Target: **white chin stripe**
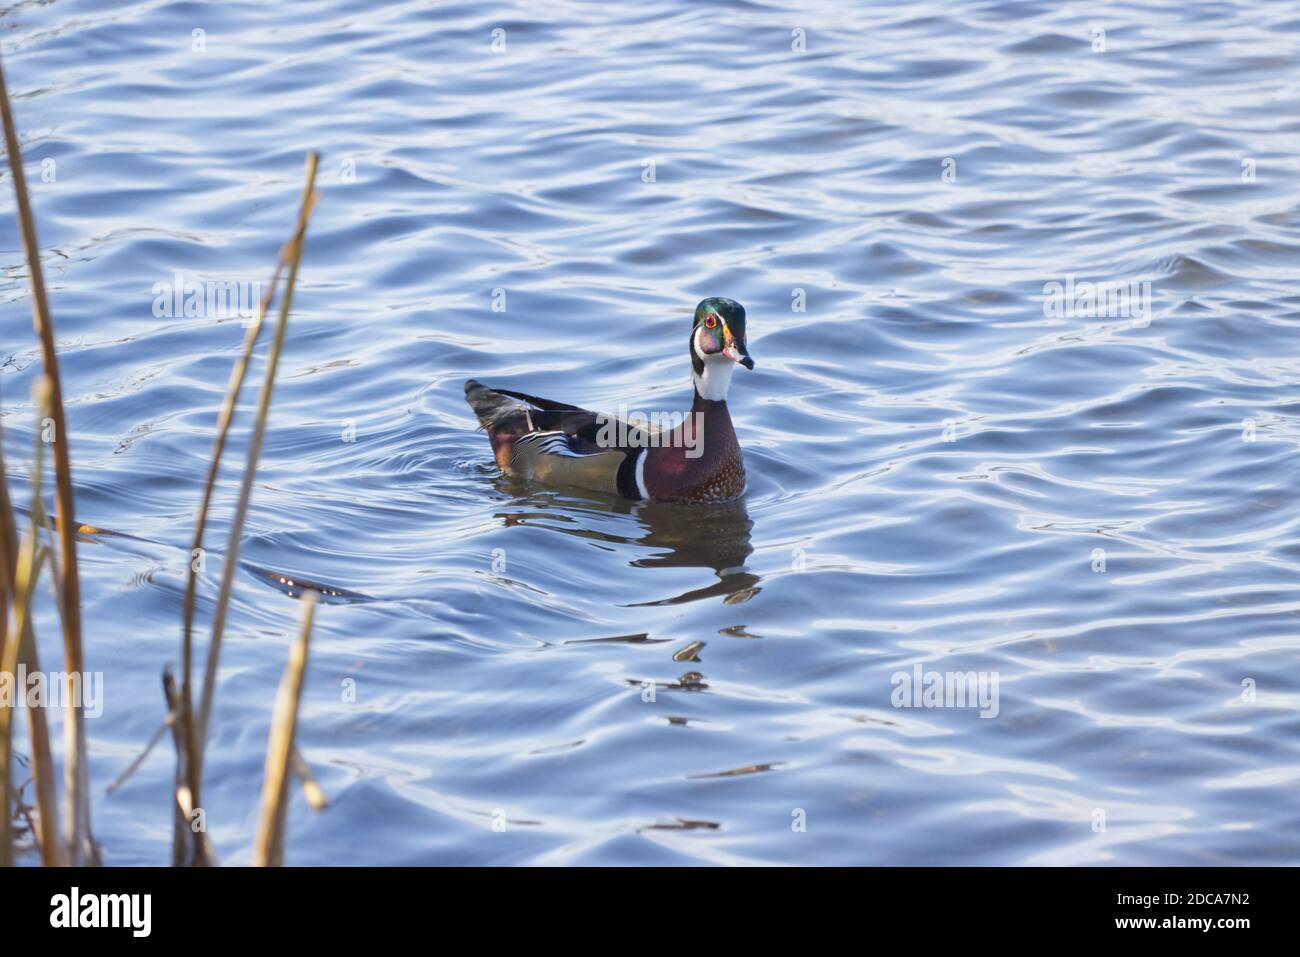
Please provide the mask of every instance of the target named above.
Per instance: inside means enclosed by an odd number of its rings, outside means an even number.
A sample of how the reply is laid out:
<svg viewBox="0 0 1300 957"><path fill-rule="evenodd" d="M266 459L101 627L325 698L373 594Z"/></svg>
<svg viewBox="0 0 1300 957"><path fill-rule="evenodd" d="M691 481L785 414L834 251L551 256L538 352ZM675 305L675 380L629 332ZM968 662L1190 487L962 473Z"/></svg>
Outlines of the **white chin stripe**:
<svg viewBox="0 0 1300 957"><path fill-rule="evenodd" d="M643 500L649 500L650 496L645 481L645 468L649 450L643 449L637 453L637 459L635 467L635 480L638 491Z"/></svg>
<svg viewBox="0 0 1300 957"><path fill-rule="evenodd" d="M704 332L702 328L697 327L695 334L692 339L692 349L695 355L702 361L706 360L707 356L703 352L700 343L700 338Z"/></svg>
<svg viewBox="0 0 1300 957"><path fill-rule="evenodd" d="M693 374L695 388L703 399L715 401L726 400L735 364L730 358L720 355L713 355L703 359L703 374Z"/></svg>

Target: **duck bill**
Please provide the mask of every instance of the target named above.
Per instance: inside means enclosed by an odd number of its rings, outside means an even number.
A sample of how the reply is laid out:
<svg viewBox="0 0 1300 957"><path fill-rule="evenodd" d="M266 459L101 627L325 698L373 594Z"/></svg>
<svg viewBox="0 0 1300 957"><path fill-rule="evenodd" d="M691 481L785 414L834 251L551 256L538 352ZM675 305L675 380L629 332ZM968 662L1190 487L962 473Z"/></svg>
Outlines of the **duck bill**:
<svg viewBox="0 0 1300 957"><path fill-rule="evenodd" d="M722 354L749 370L753 370L755 363L743 344L736 341L728 331L725 338L725 342Z"/></svg>

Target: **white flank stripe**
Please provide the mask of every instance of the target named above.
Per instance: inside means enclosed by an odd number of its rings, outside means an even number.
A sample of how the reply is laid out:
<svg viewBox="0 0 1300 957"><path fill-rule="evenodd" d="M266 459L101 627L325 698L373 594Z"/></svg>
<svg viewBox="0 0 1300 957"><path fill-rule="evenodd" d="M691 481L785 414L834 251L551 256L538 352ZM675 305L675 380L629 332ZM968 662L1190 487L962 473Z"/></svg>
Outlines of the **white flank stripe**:
<svg viewBox="0 0 1300 957"><path fill-rule="evenodd" d="M645 469L646 461L648 457L648 449L641 449L637 454L637 461L635 467L635 480L638 491L642 498L646 500L650 500L650 495L646 486L644 473Z"/></svg>

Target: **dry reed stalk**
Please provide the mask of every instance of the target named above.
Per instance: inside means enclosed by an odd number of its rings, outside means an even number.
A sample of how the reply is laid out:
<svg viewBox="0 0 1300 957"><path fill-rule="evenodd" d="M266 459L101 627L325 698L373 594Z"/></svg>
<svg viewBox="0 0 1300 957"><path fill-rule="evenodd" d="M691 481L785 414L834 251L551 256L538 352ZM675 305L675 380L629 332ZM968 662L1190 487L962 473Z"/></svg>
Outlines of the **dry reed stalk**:
<svg viewBox="0 0 1300 957"><path fill-rule="evenodd" d="M192 682L194 605L196 597L198 569L196 561L202 549L208 514L236 405L266 313L278 287L284 261L282 256L277 263L270 285L262 297L253 322L246 334L241 354L232 369L225 400L218 418L217 433L198 512L190 552L189 568L183 602L182 677L179 714L173 716L180 722L178 733L184 745L177 748L177 788L183 780L193 796L198 796L200 784L196 770L187 761L182 765L181 756L195 753ZM192 853L188 846L190 829L177 820L174 830L173 862L183 861ZM211 855L205 838L197 838L199 846L192 850L195 863L208 864Z"/></svg>
<svg viewBox="0 0 1300 957"><path fill-rule="evenodd" d="M295 746L291 756L292 768L295 775L301 783L305 797L313 810L318 812L325 809L328 802L324 792L315 779L308 764Z"/></svg>
<svg viewBox="0 0 1300 957"><path fill-rule="evenodd" d="M38 548L36 531L34 527L24 538L18 558L14 587L14 604L15 640L8 643L0 670L14 675L18 664L18 651L22 635L31 629L30 613L33 594L41 565L46 557L45 548ZM11 822L14 805L12 794L12 733L13 715L17 708L16 702L0 709L0 792L3 796L3 813ZM4 845L0 849L0 863L11 867L14 862L11 827L7 825ZM49 806L40 809L43 826L47 814L57 812Z"/></svg>
<svg viewBox="0 0 1300 957"><path fill-rule="evenodd" d="M5 819L5 843L0 848L0 861L9 866L14 863L11 823L12 787L12 725L20 694L25 696L25 690L19 687L16 674L19 662L24 659L23 648L30 648L27 658L36 659L31 618L31 604L40 569L48 554L38 541L44 512L40 504L43 480L43 448L40 435L40 421L49 389L37 387L37 433L30 479L33 505L30 529L20 549L5 545L6 554L15 554L16 559L10 581L14 596L13 609L14 617L13 640L6 643L0 666L0 673L9 675L15 699L10 705L0 709L0 791ZM49 847L57 860L57 800L54 794L52 766L43 775L45 788L37 792L41 829L40 841L44 856L49 856L44 849ZM44 717L40 706L27 710Z"/></svg>
<svg viewBox="0 0 1300 957"><path fill-rule="evenodd" d="M173 859L171 864L175 867L184 866L187 862L186 855L189 844L187 833L195 833L192 829L192 812L194 807L188 787L181 773L181 768L186 762L186 744L181 721L183 702L177 690L176 682L169 668L164 667L162 679L164 693L168 708L168 719L165 725L171 726L178 757L177 770L174 780L173 795L174 810L173 817ZM206 862L211 863L210 857Z"/></svg>
<svg viewBox="0 0 1300 957"><path fill-rule="evenodd" d="M177 720L177 716L170 712L153 734L143 750L134 758L130 764L105 790L105 795L110 796L118 790L142 765L160 741L169 728L173 727Z"/></svg>
<svg viewBox="0 0 1300 957"><path fill-rule="evenodd" d="M283 862L284 838L289 780L292 772L297 720L308 655L308 646L313 623L317 594L309 590L302 593L303 615L299 635L291 651L276 699L268 742L258 830L253 859L254 866L281 866Z"/></svg>
<svg viewBox="0 0 1300 957"><path fill-rule="evenodd" d="M39 537L42 530L48 530L51 526L44 508L39 470L43 468L43 444L41 438L41 413L49 420L49 393L48 378L42 377L33 391L38 411L38 439L34 458L35 466L31 510L32 527ZM33 768L40 766L47 770L44 776L50 783L43 795L52 809L57 801L54 785L55 776L43 708L29 709L30 715L40 717L40 727L32 729L43 736L42 743L34 748ZM90 804L89 782L86 773L87 763L84 759L80 762L87 817L83 843L83 862L97 867L102 864L99 849L90 834L88 817ZM50 578L56 606L62 615L66 603L56 557L55 545L52 541L45 551L51 570ZM39 671L38 653L33 629L29 628L24 635L20 654L27 662L27 674ZM57 848L57 814L50 813L50 846ZM42 793L38 783L38 796Z"/></svg>
<svg viewBox="0 0 1300 957"><path fill-rule="evenodd" d="M314 200L314 182L318 159L317 154L311 153L308 158L307 187L304 196L304 209L294 236L288 245L289 270L274 337L267 358L265 371L235 514L223 563L223 573L209 646L197 724L197 765L201 771L207 726L210 719L216 672L234 575L237 568L241 534L247 515L256 468L264 439L276 373L285 338L307 222Z"/></svg>
<svg viewBox="0 0 1300 957"><path fill-rule="evenodd" d="M62 864L63 856L58 834L56 774L44 708L27 708L31 749L31 768L40 822L39 843L43 863L48 867ZM40 673L39 658L29 612L29 597L19 617L20 605L15 601L15 627L5 651L3 672L15 674L15 664L22 664L29 674ZM20 552L17 542L16 522L8 496L2 455L0 455L0 508L9 515L0 532L0 574L11 593L18 595L17 577ZM33 491L32 536L38 536L43 519L40 496L43 480L44 459L39 420L48 400L48 391L43 382L34 390L37 401L37 437L35 441L31 481ZM4 773L8 775L11 744L5 743ZM6 795L0 802L8 807L8 784L0 787L0 794ZM11 742L11 728L3 731L5 742ZM11 722L15 704L8 715L0 716Z"/></svg>
<svg viewBox="0 0 1300 957"><path fill-rule="evenodd" d="M13 569L16 559L16 526L7 486L7 470L4 465L3 446L3 429L0 425L0 681L5 674L14 675L14 671L4 668L8 661L9 636L8 631L10 598L13 586ZM4 726L0 733L0 758L4 763L0 767L0 866L14 866L13 840L13 816L15 812L10 796L12 770L7 719L0 714L0 725ZM18 638L14 637L14 648L18 648ZM7 711L18 706L15 700ZM16 689L16 678L10 677L11 681ZM17 658L15 649L15 670Z"/></svg>
<svg viewBox="0 0 1300 957"><path fill-rule="evenodd" d="M0 414L0 659L3 659L8 637L8 612L12 587L13 570L16 559L16 521L8 492L8 474L3 452L3 418ZM0 398L0 412L3 405Z"/></svg>
<svg viewBox="0 0 1300 957"><path fill-rule="evenodd" d="M216 673L242 533L247 514L258 460L264 439L276 372L282 351L308 224L316 199L314 187L319 158L313 151L308 155L305 187L298 222L293 235L281 254L281 265L287 264L287 278L274 337L269 351L239 496L223 566L222 579L210 637L200 704L196 719L191 698L187 704L182 693L182 720L187 729L188 775L190 794L195 807L201 807L202 774L207 732L214 697ZM205 863L206 854L201 850L196 855L196 863ZM233 413L234 395L227 399ZM206 844L202 834L199 839L200 849ZM193 596L187 593L187 604L192 604ZM205 500L210 500L210 491L205 491ZM210 478L216 478L214 464ZM236 377L232 373L232 386Z"/></svg>
<svg viewBox="0 0 1300 957"><path fill-rule="evenodd" d="M11 564L13 546L9 543L9 523L13 520L11 504L8 499L6 473L0 472L0 506L5 514L0 519L4 526L0 531L0 576L4 578L0 592L0 681L6 674L16 697L18 691L16 681L18 638L16 634L11 647L8 634L8 615L13 578L9 571ZM15 862L13 843L13 819L16 812L16 803L11 795L12 781L12 713L17 709L17 699L0 705L0 866L11 867Z"/></svg>
<svg viewBox="0 0 1300 957"><path fill-rule="evenodd" d="M0 65L0 112L15 194L19 224L31 285L34 324L40 339L45 376L49 392L49 412L55 432L54 457L60 552L58 566L67 696L70 703L64 724L66 825L70 863L77 864L83 860L84 846L92 846L83 704L73 699L74 683L85 671L82 641L80 593L76 555L76 522L69 445L55 337L44 283L34 220L28 194L17 133L3 72Z"/></svg>
<svg viewBox="0 0 1300 957"><path fill-rule="evenodd" d="M311 153L297 228L281 256L231 377L196 524L183 609L183 682L179 694L169 671L163 675L177 755L174 863L186 862L190 811L199 806L203 754L214 691L215 676L241 536L266 426L275 375L283 345L308 221L316 199L314 186L319 156ZM96 861L97 854L91 833L83 705L72 696L74 676L84 675L79 578L76 557L76 521L67 430L57 352L17 134L3 72L0 65L0 110L16 198L19 224L32 288L34 326L40 338L45 375L45 406L53 425L59 559L39 545L39 523L43 518L38 481L31 537L21 552L17 546L17 526L5 486L2 454L0 460L0 657L12 675L20 661L39 671L30 615L31 596L41 561L50 561L63 628L68 700L72 702L65 725L65 782L69 862ZM193 560L200 552L215 483L238 397L260 329L287 263L288 277L259 402L219 596L204 677L202 701L196 726L192 692L193 628L197 568ZM62 863L57 833L52 761L44 713L31 708L33 770L41 821L41 847L46 864ZM5 709L1 741L4 825L0 833L0 862L12 862L10 795L12 709ZM295 698L283 768L293 764L314 807L325 800L304 762L292 749ZM193 847L194 863L211 863L211 849L201 832ZM316 596L309 594L302 635L302 668ZM277 826L268 832L279 842L283 828L283 786ZM15 629L9 634L9 595L13 595ZM276 857L282 856L282 843L271 848Z"/></svg>

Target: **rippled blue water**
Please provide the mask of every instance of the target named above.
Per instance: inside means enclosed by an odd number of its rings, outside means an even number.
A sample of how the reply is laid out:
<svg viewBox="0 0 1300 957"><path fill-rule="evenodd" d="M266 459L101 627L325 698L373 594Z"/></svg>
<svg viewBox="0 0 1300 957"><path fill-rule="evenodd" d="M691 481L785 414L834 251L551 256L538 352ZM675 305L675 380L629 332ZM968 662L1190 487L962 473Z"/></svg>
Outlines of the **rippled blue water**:
<svg viewBox="0 0 1300 957"><path fill-rule="evenodd" d="M257 565L325 581L375 598L319 608L299 741L333 805L317 814L296 794L289 818L289 863L603 863L1300 863L1298 589L1300 174L1300 13L1286 3L708 3L84 3L21 3L4 14L3 54L25 147L68 393L79 520L152 540L95 537L82 545L88 666L105 673L105 714L89 723L97 835L111 864L168 860L170 758L162 749L114 796L102 794L162 719L159 669L178 657L184 557L221 397L244 331L233 315L155 315L156 283L265 280L295 213L306 150L322 152L321 187L242 556ZM737 373L731 404L751 476L746 499L730 508L624 505L503 482L460 392L467 377L603 409L683 410L690 400L685 331L702 296L729 295L748 306L755 373ZM248 862L271 705L300 606L253 575L240 575L223 662L208 770L208 820L222 861ZM16 487L28 474L37 358L8 183L0 223L4 449ZM897 672L995 674L999 711L894 707ZM1044 286L1069 281L1150 282L1151 317L1044 307ZM247 392L210 542L225 541L253 398ZM39 622L46 659L58 663L57 628L48 607ZM200 598L205 630L217 576L206 574Z"/></svg>

